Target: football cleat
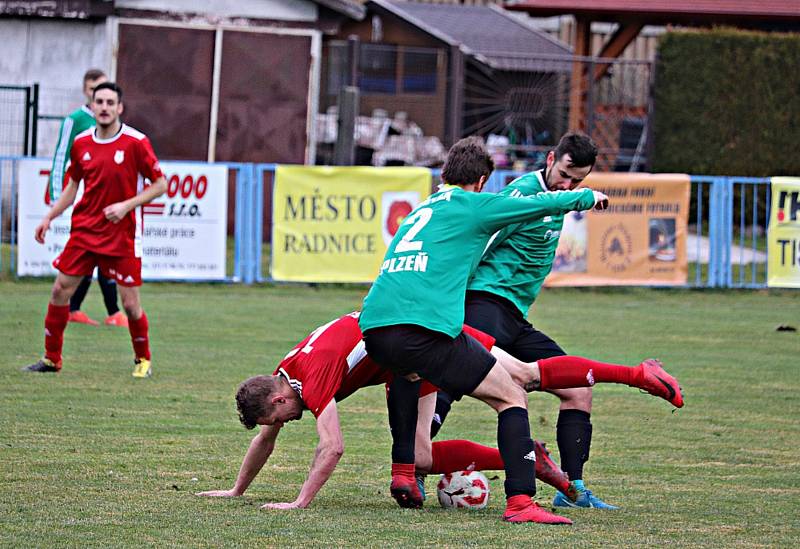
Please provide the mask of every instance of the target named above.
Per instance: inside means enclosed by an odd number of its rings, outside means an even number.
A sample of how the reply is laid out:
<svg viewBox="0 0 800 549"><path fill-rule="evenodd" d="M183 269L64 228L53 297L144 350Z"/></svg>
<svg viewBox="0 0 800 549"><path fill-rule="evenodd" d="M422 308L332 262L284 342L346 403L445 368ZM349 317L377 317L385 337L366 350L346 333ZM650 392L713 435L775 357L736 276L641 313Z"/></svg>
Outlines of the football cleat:
<svg viewBox="0 0 800 549"><path fill-rule="evenodd" d="M565 517L557 515L541 507L536 503L531 500L530 496L524 495L511 496L507 501L507 506L503 516L503 521L517 523L531 522L545 524L563 524L570 525L574 523L571 520Z"/></svg>
<svg viewBox="0 0 800 549"><path fill-rule="evenodd" d="M415 477L418 489L421 495L423 502L426 500L425 483L426 475L421 473L415 473Z"/></svg>
<svg viewBox="0 0 800 549"><path fill-rule="evenodd" d="M422 508L424 499L420 491L415 477L414 464L404 464L392 463L392 479L390 487L390 492L392 496L397 502L400 507L407 508Z"/></svg>
<svg viewBox="0 0 800 549"><path fill-rule="evenodd" d="M534 448L536 459L535 465L536 473L536 478L552 486L562 493L574 501L578 495L574 484L570 482L567 474L561 470L559 466L553 461L544 443L534 439Z"/></svg>
<svg viewBox="0 0 800 549"><path fill-rule="evenodd" d="M129 325L127 316L122 311L118 311L112 315L108 316L104 322L105 325L121 327L128 327Z"/></svg>
<svg viewBox="0 0 800 549"><path fill-rule="evenodd" d="M652 395L660 397L666 400L678 408L683 407L684 403L681 387L676 379L664 370L660 361L655 359L648 359L636 366L638 382L636 386L646 391Z"/></svg>
<svg viewBox="0 0 800 549"><path fill-rule="evenodd" d="M152 371L151 364L150 360L143 358L137 358L135 361L135 367L132 376L138 378L143 378L152 376Z"/></svg>
<svg viewBox="0 0 800 549"><path fill-rule="evenodd" d="M69 322L72 322L85 324L95 326L99 325L99 323L89 317L83 311L78 310L76 311L70 311L68 319Z"/></svg>
<svg viewBox="0 0 800 549"><path fill-rule="evenodd" d="M42 373L58 373L61 369L61 364L57 364L47 358L43 358L35 363L25 367L22 371Z"/></svg>
<svg viewBox="0 0 800 549"><path fill-rule="evenodd" d="M554 507L587 508L593 508L607 510L616 510L620 507L606 503L598 497L594 496L591 490L584 488L578 490L578 494L577 499L572 500L566 496L562 492L558 492L553 501Z"/></svg>

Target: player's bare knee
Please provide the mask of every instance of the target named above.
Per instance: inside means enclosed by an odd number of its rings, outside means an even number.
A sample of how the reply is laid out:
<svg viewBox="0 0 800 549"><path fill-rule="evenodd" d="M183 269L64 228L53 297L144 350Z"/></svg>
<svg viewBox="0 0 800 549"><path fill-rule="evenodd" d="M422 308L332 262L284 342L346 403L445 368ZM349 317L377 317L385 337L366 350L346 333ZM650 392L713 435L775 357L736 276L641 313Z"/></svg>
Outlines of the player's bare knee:
<svg viewBox="0 0 800 549"><path fill-rule="evenodd" d="M582 387L562 391L558 393L558 397L561 399L562 405L568 405L572 408L578 409L586 411L590 411L592 404L592 399L593 391L591 387Z"/></svg>

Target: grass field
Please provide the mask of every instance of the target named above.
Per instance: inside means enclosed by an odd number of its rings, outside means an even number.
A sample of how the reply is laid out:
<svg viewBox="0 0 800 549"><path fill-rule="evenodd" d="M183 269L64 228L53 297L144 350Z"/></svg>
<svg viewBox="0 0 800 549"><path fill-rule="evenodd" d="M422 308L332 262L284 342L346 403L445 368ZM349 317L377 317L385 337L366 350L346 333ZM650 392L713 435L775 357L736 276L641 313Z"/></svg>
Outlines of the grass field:
<svg viewBox="0 0 800 549"><path fill-rule="evenodd" d="M23 374L18 370L41 354L43 316L49 288L47 281L0 283L0 546L26 547L190 546L195 547L276 546L521 546L554 547L672 545L676 547L791 547L800 544L800 334L774 331L778 324L800 325L800 292L719 292L635 290L546 290L534 311L537 324L572 353L633 364L648 356L660 357L684 385L687 407L673 413L668 403L619 385L598 386L595 392L593 449L586 471L587 483L602 497L624 508L616 512L581 510L563 512L577 522L571 527L501 524L502 480L492 480L493 496L489 508L478 512L445 512L432 499L423 511L401 511L388 496L389 446L382 387L361 390L340 405L346 451L336 472L307 511L261 511L261 502L294 500L307 472L317 438L309 416L284 428L273 456L244 498L229 500L195 498L195 491L230 487L252 434L239 426L232 397L238 382L255 373L270 373L279 359L311 329L359 306L364 289L151 284L144 287L144 303L150 317L155 376L149 380L133 380L128 332L115 328L70 325L66 335L65 368L60 375ZM467 399L456 406L440 436L494 444L496 422L488 407ZM533 433L555 450L556 400L544 394L530 398ZM100 295L94 287L84 309L94 317L103 317ZM541 485L537 500L548 504L554 491Z"/></svg>

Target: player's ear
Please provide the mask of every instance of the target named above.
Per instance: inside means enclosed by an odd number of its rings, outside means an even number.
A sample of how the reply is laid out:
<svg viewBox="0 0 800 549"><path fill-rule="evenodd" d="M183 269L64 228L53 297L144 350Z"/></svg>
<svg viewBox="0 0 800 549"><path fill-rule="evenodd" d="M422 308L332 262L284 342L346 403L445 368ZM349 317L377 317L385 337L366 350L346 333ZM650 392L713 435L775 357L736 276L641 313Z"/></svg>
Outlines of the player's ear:
<svg viewBox="0 0 800 549"><path fill-rule="evenodd" d="M121 102L119 102L118 105L118 113L121 114L123 113L124 109L124 104Z"/></svg>
<svg viewBox="0 0 800 549"><path fill-rule="evenodd" d="M277 394L272 397L271 402L273 405L286 402L286 398L283 395Z"/></svg>

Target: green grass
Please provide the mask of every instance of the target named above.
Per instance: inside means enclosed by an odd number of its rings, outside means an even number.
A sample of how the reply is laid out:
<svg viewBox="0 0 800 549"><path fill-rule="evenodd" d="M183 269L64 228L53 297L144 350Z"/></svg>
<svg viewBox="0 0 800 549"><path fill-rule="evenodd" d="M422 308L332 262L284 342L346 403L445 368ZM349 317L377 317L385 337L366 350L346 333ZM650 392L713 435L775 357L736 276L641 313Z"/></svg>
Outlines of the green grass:
<svg viewBox="0 0 800 549"><path fill-rule="evenodd" d="M44 281L0 282L0 294L0 545L22 547L189 546L193 547L274 546L526 546L547 547L672 545L676 547L792 547L800 540L800 460L796 446L800 433L800 334L774 331L778 324L800 325L800 292L718 292L654 290L546 290L534 312L537 324L571 353L632 364L647 356L660 357L683 384L688 406L672 414L669 404L620 385L597 386L593 415L594 441L585 479L598 495L623 507L620 512L564 511L577 523L570 528L501 524L502 481L493 479L490 508L479 512L446 512L431 500L423 511L401 511L388 496L389 444L382 387L367 388L340 404L346 451L336 472L309 509L301 511L260 511L261 502L294 500L307 472L317 439L312 418L287 425L270 460L245 497L231 500L193 497L195 491L230 487L252 434L239 426L232 397L238 382L255 373L270 373L279 359L311 329L358 306L365 289L147 284L142 297L150 318L155 375L149 380L132 379L130 342L124 329L70 325L66 335L64 372L56 376L24 374L17 370L41 354L43 316L50 285ZM494 444L496 421L488 407L467 399L457 405L440 436ZM555 449L556 400L546 394L530 398L533 432ZM85 309L93 317L102 317L100 293L91 290ZM554 491L541 485L538 500L547 504Z"/></svg>

